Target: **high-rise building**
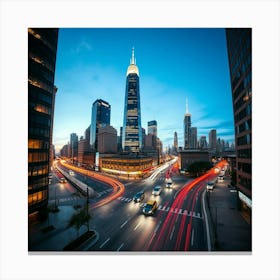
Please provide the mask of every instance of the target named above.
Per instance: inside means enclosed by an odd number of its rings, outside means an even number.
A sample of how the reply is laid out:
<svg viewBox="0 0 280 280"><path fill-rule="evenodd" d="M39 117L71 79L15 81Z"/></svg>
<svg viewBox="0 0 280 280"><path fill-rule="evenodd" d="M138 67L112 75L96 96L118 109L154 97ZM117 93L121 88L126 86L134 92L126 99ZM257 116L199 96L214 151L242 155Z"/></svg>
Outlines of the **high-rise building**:
<svg viewBox="0 0 280 280"><path fill-rule="evenodd" d="M132 50L132 57L130 61L130 65L128 67L127 71L125 97L124 115L123 128L123 135L122 144L123 150L128 152L137 153L141 151L143 143L142 138L141 114L140 103L140 98L139 75L139 70L136 64L136 60L134 56L134 47Z"/></svg>
<svg viewBox="0 0 280 280"><path fill-rule="evenodd" d="M186 102L186 113L184 117L184 149L190 149L190 145L191 129L191 114L189 113L188 106L188 102Z"/></svg>
<svg viewBox="0 0 280 280"><path fill-rule="evenodd" d="M201 136L199 142L199 148L203 150L203 149L207 149L208 145L207 144L206 136Z"/></svg>
<svg viewBox="0 0 280 280"><path fill-rule="evenodd" d="M78 135L75 133L71 133L70 136L70 156L73 162L76 160L77 160L78 152Z"/></svg>
<svg viewBox="0 0 280 280"><path fill-rule="evenodd" d="M178 151L178 139L177 132L174 132L174 147L175 151Z"/></svg>
<svg viewBox="0 0 280 280"><path fill-rule="evenodd" d="M210 129L209 136L209 149L213 151L216 151L217 145L217 136L216 129L212 129L211 131Z"/></svg>
<svg viewBox="0 0 280 280"><path fill-rule="evenodd" d="M252 65L252 32L251 28L228 28L226 31L227 46L230 71L230 75L232 96L234 117L235 133L236 163L236 184L241 202L242 209L251 215L251 201L252 195L251 191L252 187Z"/></svg>
<svg viewBox="0 0 280 280"><path fill-rule="evenodd" d="M93 103L92 108L91 122L90 137L90 144L91 144L94 151L97 151L98 143L98 129L105 126L110 125L111 105L107 102L101 99L98 99Z"/></svg>
<svg viewBox="0 0 280 280"><path fill-rule="evenodd" d="M99 128L98 137L98 149L99 153L117 153L117 130L111 126L105 126L107 127L103 127Z"/></svg>
<svg viewBox="0 0 280 280"><path fill-rule="evenodd" d="M148 124L148 134L151 134L156 136L157 138L157 121L153 120L154 121L149 121Z"/></svg>
<svg viewBox="0 0 280 280"><path fill-rule="evenodd" d="M50 151L52 143L52 128L54 113L54 105L56 89L54 82L58 36L58 28L28 28L28 210L29 214L34 213L46 207L48 202L48 176L50 169Z"/></svg>
<svg viewBox="0 0 280 280"><path fill-rule="evenodd" d="M197 147L197 128L195 127L191 127L190 134L190 148L192 149L196 149Z"/></svg>

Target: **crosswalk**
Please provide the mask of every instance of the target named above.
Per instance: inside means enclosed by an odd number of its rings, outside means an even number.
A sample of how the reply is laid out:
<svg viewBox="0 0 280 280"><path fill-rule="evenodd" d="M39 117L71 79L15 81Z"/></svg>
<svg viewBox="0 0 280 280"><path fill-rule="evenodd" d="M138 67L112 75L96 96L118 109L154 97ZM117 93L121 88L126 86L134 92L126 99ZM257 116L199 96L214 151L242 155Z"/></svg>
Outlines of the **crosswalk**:
<svg viewBox="0 0 280 280"><path fill-rule="evenodd" d="M113 189L111 188L109 189L107 189L101 192L97 192L97 197L99 197L103 195L107 194L113 191Z"/></svg>
<svg viewBox="0 0 280 280"><path fill-rule="evenodd" d="M157 209L157 211L161 211L170 212L174 214L180 215L191 216L195 218L202 219L203 219L203 215L200 213L192 211L189 211L185 209L181 209L169 207L164 207L166 206L159 205ZM122 196L118 198L118 200L124 202L128 203L132 201L132 198L122 197ZM139 203L139 207L143 208L145 205L145 203Z"/></svg>

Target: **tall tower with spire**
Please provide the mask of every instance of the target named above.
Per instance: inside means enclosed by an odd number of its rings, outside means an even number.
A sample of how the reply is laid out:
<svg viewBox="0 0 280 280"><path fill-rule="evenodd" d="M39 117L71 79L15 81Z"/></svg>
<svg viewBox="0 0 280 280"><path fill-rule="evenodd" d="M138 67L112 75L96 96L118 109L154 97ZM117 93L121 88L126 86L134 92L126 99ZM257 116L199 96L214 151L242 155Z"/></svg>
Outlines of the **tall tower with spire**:
<svg viewBox="0 0 280 280"><path fill-rule="evenodd" d="M136 64L136 59L134 55L134 46L132 49L132 56L130 60L130 64L128 67L126 77L125 103L124 108L123 131L122 136L122 146L123 150L133 153L137 153L141 151L142 147L142 133L141 118L140 99L139 76L139 70Z"/></svg>
<svg viewBox="0 0 280 280"><path fill-rule="evenodd" d="M190 149L191 135L191 114L189 112L188 103L188 99L186 99L186 112L184 118L184 149Z"/></svg>

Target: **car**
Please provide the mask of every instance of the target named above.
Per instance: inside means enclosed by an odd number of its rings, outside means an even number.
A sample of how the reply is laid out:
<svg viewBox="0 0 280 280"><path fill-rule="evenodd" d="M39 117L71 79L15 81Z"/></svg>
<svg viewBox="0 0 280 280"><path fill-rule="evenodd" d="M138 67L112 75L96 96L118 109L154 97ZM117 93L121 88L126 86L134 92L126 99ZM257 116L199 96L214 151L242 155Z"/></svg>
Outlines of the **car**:
<svg viewBox="0 0 280 280"><path fill-rule="evenodd" d="M223 182L224 181L224 177L222 176L218 176L217 180L218 184L219 182Z"/></svg>
<svg viewBox="0 0 280 280"><path fill-rule="evenodd" d="M144 191L139 191L141 192L136 193L133 198L133 200L135 203L140 202L145 198L145 194Z"/></svg>
<svg viewBox="0 0 280 280"><path fill-rule="evenodd" d="M171 188L172 186L172 179L170 178L166 178L166 186L167 188Z"/></svg>
<svg viewBox="0 0 280 280"><path fill-rule="evenodd" d="M142 212L143 212L144 215L153 215L155 212L157 208L157 202L155 200L151 200L147 202L143 208Z"/></svg>
<svg viewBox="0 0 280 280"><path fill-rule="evenodd" d="M206 189L209 190L213 190L214 188L214 182L207 182Z"/></svg>
<svg viewBox="0 0 280 280"><path fill-rule="evenodd" d="M152 195L160 195L160 194L162 190L163 189L159 186L156 186L153 188Z"/></svg>
<svg viewBox="0 0 280 280"><path fill-rule="evenodd" d="M66 183L66 179L63 177L59 179L60 183Z"/></svg>
<svg viewBox="0 0 280 280"><path fill-rule="evenodd" d="M73 171L71 170L69 170L69 175L74 176L75 175Z"/></svg>

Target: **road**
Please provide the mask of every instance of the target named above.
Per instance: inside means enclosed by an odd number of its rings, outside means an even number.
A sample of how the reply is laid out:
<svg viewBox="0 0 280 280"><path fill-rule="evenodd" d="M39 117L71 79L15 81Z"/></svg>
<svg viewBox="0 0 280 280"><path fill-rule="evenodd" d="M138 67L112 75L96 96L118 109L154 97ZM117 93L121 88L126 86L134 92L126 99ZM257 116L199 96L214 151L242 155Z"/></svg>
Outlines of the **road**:
<svg viewBox="0 0 280 280"><path fill-rule="evenodd" d="M117 197L102 204L100 203L108 198L114 190L108 183L103 183L88 174L81 174L75 170L75 175L77 179L83 181L95 190L96 194L94 198L90 199L89 210L92 217L90 223L90 227L96 230L99 234L99 240L89 250L94 251L193 251L206 251L210 248L207 244L207 234L202 200L202 196L205 189L206 182L214 179L218 176L213 170L205 175L195 179L190 179L184 176L179 175L174 169L171 173L171 176L173 181L172 188L166 188L165 180L172 167L171 163L166 165L152 175L148 178L140 181L134 181L125 183L123 192ZM151 199L157 200L158 206L158 210L151 216L146 216L141 212L145 202ZM141 190L145 191L145 199L139 203L132 202L133 195ZM152 190L155 185L162 186L162 193L158 196L152 196ZM64 190L68 188L66 182Z"/></svg>

